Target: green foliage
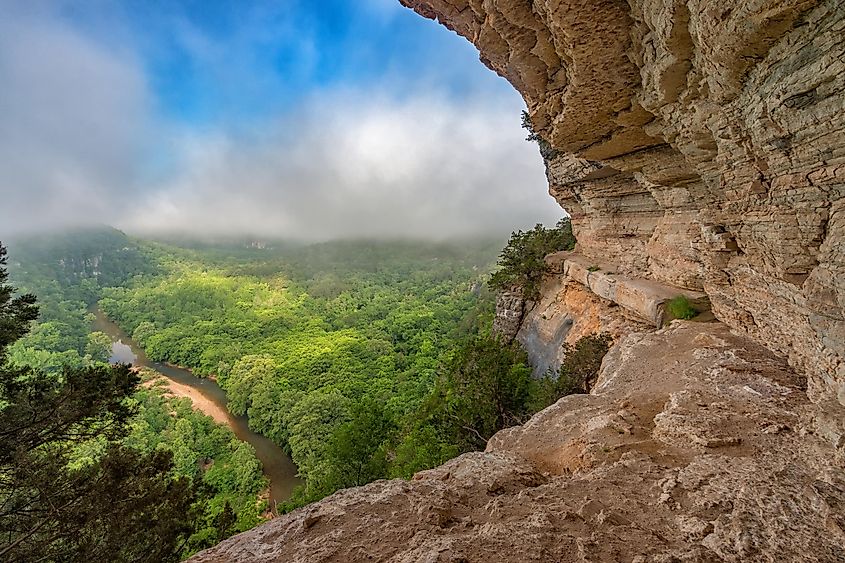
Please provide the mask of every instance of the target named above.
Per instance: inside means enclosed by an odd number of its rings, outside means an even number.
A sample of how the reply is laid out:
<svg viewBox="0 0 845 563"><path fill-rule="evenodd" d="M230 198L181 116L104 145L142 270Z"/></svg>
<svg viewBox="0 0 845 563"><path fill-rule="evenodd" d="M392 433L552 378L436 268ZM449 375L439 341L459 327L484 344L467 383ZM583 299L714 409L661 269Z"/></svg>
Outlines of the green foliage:
<svg viewBox="0 0 845 563"><path fill-rule="evenodd" d="M66 367L58 377L27 367L14 366L5 360L10 347L23 336L38 313L33 296L13 297L14 290L7 282L5 249L0 246L0 558L4 561L174 561L192 527L191 506L195 495L188 480L171 477L172 460L168 452L143 454L119 444L126 433L133 410L127 399L139 379L125 367L94 366L82 369ZM81 452L91 454L91 458L80 458ZM88 447L99 441L105 447Z"/></svg>
<svg viewBox="0 0 845 563"><path fill-rule="evenodd" d="M86 281L70 272L60 285L32 274L39 270L22 260L16 273L33 287L48 286L46 309L70 321L42 320L29 335L8 347L9 366L31 382L11 399L14 406L0 412L0 421L6 427L25 428L37 419L47 426L77 417L67 431L73 438L52 437L33 449L39 456L23 455L37 439L24 432L1 436L0 447L17 447L21 453L12 460L21 470L0 486L0 492L18 503L19 511L0 516L0 526L26 526L39 520L32 517L33 507L67 498L86 513L71 510L45 514L38 533L15 546L10 560L30 559L29 553L41 552L52 559L166 561L209 547L228 536L258 524L264 505L257 497L267 485L252 447L237 439L231 431L191 408L190 401L165 396L149 371L142 374L151 384L136 389L137 377L124 368L112 369L101 363L110 356L111 340L103 333L90 333L90 317L83 302L72 299ZM106 481L105 468L128 472L120 485L111 485L115 494L81 486L86 479ZM46 254L38 258L59 264L68 262L64 256ZM147 325L135 329L142 337L155 335L154 327ZM38 547L45 534L55 534L54 544ZM154 521L132 523L137 511ZM83 493L88 496L82 504L70 496ZM88 284L86 291L101 292L99 286ZM85 341L84 356L74 348ZM164 543L149 547L158 535ZM119 263L111 265L113 272L123 268ZM105 402L105 392L112 392L110 402ZM137 503L127 508L125 498ZM98 520L111 519L108 527ZM140 549L150 552L146 555L134 552Z"/></svg>
<svg viewBox="0 0 845 563"><path fill-rule="evenodd" d="M519 424L525 420L528 413L527 404L531 391L531 369L524 351L516 344L505 345L488 334L476 338L458 350L448 371L442 391L446 405L445 413L457 438L456 443L464 449L481 449L493 434L503 428Z"/></svg>
<svg viewBox="0 0 845 563"><path fill-rule="evenodd" d="M588 392L594 382L611 341L607 335L592 335L582 338L574 345L564 344L565 359L557 372L551 372L542 378L533 378L525 353L517 344L504 345L488 333L464 342L455 352L451 362L420 409L408 421L393 452L390 476L409 477L418 471L437 465L461 452L483 449L491 436L501 429L522 423L531 415L566 395Z"/></svg>
<svg viewBox="0 0 845 563"><path fill-rule="evenodd" d="M11 245L18 263L13 270L13 278L22 285L28 286L29 282L43 279L52 280L66 293L73 291L73 297L90 305L97 301L99 288L103 287L123 285L136 276L147 275L156 272L156 267L148 255L138 243L116 229L101 227L68 232L61 235L42 235L14 241ZM41 301L46 297L40 294Z"/></svg>
<svg viewBox="0 0 845 563"><path fill-rule="evenodd" d="M376 479L386 477L388 468L387 451L389 443L397 429L383 402L370 397L365 397L351 406L349 416L349 421L335 428L328 442L326 458L330 467L327 478L332 490L340 488L363 485Z"/></svg>
<svg viewBox="0 0 845 563"><path fill-rule="evenodd" d="M159 268L148 251L118 230L104 228L72 232L59 235L48 235L15 241L12 245L16 260L10 266L11 277L22 290L38 294L40 306L39 322L28 335L16 342L14 363L37 365L54 373L60 372L63 362L80 368L98 360L87 355L88 335L93 317L87 309L99 298L102 287L125 284L139 276L150 276Z"/></svg>
<svg viewBox="0 0 845 563"><path fill-rule="evenodd" d="M595 383L604 357L612 344L612 338L606 334L592 334L581 338L574 345L563 343L563 352L564 358L557 371L551 371L538 381L535 395L532 404L532 410L540 410L552 404L562 397L573 394L588 393Z"/></svg>
<svg viewBox="0 0 845 563"><path fill-rule="evenodd" d="M545 256L554 252L574 249L575 242L569 218L564 218L551 230L538 223L533 229L526 232L521 231L513 232L498 261L499 270L494 273L488 283L492 290L504 290L516 286L521 288L525 297L534 300L538 299L540 284L546 271Z"/></svg>
<svg viewBox="0 0 845 563"><path fill-rule="evenodd" d="M529 413L529 405L533 384L531 369L524 351L516 344L504 345L488 333L467 340L456 350L450 364L421 408L411 428L398 448L402 454L395 474L405 474L420 469L425 460L440 461L442 454L483 449L488 439L500 429L523 422ZM432 440L433 445L417 455L412 451L410 444L418 444L423 438Z"/></svg>
<svg viewBox="0 0 845 563"><path fill-rule="evenodd" d="M236 415L246 414L252 403L252 397L257 396L269 386L273 385L277 379L277 367L272 357L267 355L245 355L235 363L231 371L221 383L227 380L231 382L227 389L228 409Z"/></svg>
<svg viewBox="0 0 845 563"><path fill-rule="evenodd" d="M227 391L231 412L249 415L251 428L282 445L296 462L306 483L282 509L288 510L320 498L340 488L392 476L407 476L479 446L499 429L523 421L530 413L538 385L517 346L504 347L488 337L494 301L482 281L491 268L494 251L490 245L458 246L399 243L344 242L262 253L228 248L181 249L148 243L140 248L156 272L131 277L117 287L96 287L102 309L140 342L152 359L183 365L202 375L214 375ZM132 398L136 413L122 444L142 453L170 452L173 477L189 479L199 491L193 502L194 526L183 553L191 553L258 522L261 506L256 497L264 482L251 449L191 409L187 402L162 396L156 384L139 389ZM57 350L64 335L80 338L73 330L52 330L45 320L41 343ZM103 351L85 331L79 359L93 362ZM75 448L77 458L95 459L106 447L96 440ZM78 289L58 287L53 295L61 303ZM454 346L469 337L467 346Z"/></svg>
<svg viewBox="0 0 845 563"><path fill-rule="evenodd" d="M424 422L413 425L404 433L393 451L393 459L390 466L390 477L410 478L416 472L434 467L457 456L461 451L460 446L451 442L449 436L444 434L438 427L431 423L431 418Z"/></svg>
<svg viewBox="0 0 845 563"><path fill-rule="evenodd" d="M586 269L590 272L595 272L600 270L601 269L600 267L595 265L591 265Z"/></svg>
<svg viewBox="0 0 845 563"><path fill-rule="evenodd" d="M192 408L187 400L167 397L149 372L140 388L134 375L102 365L108 342L100 335L90 333L89 302L98 296L100 307L144 346L151 359L183 365L202 375L215 375L228 394L230 411L249 415L250 427L287 449L306 482L281 509L289 510L343 488L387 477L406 477L469 450L481 448L496 431L520 422L561 395L588 390L603 355L600 338L575 344L556 378L534 379L519 345L504 346L489 336L494 299L483 283L495 255L491 245L427 245L419 243L344 242L257 252L228 247L184 249L126 239L121 243L138 251L109 258L116 285L108 288L84 258L73 262L84 273L64 272L58 282L23 260L15 273L32 288L47 287L44 313L30 336L9 347L7 354L24 382L37 373L52 373L38 401L56 400L66 380L80 396L66 403L72 411L88 404L92 413L74 427L80 439L62 441L51 477L60 487L69 482L55 475L99 475L102 460L112 458L132 471L135 463L147 459L167 477L147 472L138 482L151 496L168 494L155 518L173 523L172 534L149 552L162 560L187 555L259 523L264 505L258 498L266 483L253 449ZM491 286L521 285L529 296L538 288L546 254L575 244L566 220L555 229L514 233ZM98 544L115 550L112 529L93 528ZM138 549L142 538L130 538L125 550ZM42 258L60 265L65 258L51 254ZM92 507L108 498L93 492ZM147 270L134 268L136 255ZM117 389L110 400L101 394ZM71 531L70 519L60 523Z"/></svg>
<svg viewBox="0 0 845 563"><path fill-rule="evenodd" d="M216 534L219 539L224 539L234 534L235 526L237 522L237 518L228 500L225 501L223 509L217 515L214 520Z"/></svg>
<svg viewBox="0 0 845 563"><path fill-rule="evenodd" d="M678 295L670 300L666 303L666 309L673 318L687 320L694 318L698 313L694 308L688 298L682 295Z"/></svg>
<svg viewBox="0 0 845 563"><path fill-rule="evenodd" d="M317 420L309 419L305 423L317 423L319 439L307 440L313 446L319 444L320 450L310 452L307 482L295 491L293 497L281 505L281 512L287 512L321 498L341 488L363 485L377 479L388 477L390 470L389 451L397 430L395 423L383 402L367 396L350 406L347 414L342 414L339 410L333 413L325 409L339 408L330 397L322 397L321 415ZM346 420L337 425L337 419ZM293 431L295 436L300 432ZM334 419L334 423L328 421Z"/></svg>
<svg viewBox="0 0 845 563"><path fill-rule="evenodd" d="M321 391L304 394L300 400L295 403L285 417L289 433L288 444L292 457L296 462L301 474L305 475L306 479L325 482L328 469L326 462L328 443L335 429L348 420L348 406L349 400L338 391L334 390L329 392ZM319 486L320 491L325 487Z"/></svg>
<svg viewBox="0 0 845 563"><path fill-rule="evenodd" d="M166 395L164 381L152 370L144 369L141 374L149 381L132 396L137 414L129 421L131 429L123 444L145 453L168 451L173 455L172 475L190 479L199 491L193 507L196 518L193 532L187 543L186 554L212 546L229 535L251 528L261 521L260 515L263 505L257 497L267 484L252 446L236 438L230 429L214 422L212 418L193 409L189 400ZM222 514L228 510L232 514Z"/></svg>
<svg viewBox="0 0 845 563"><path fill-rule="evenodd" d="M36 364L54 375L49 381L63 381L68 363L92 380L85 386L115 387L119 382L102 380L102 374L116 373L100 363L107 351L107 340L90 332L89 296L101 296L100 307L145 347L148 357L189 367L201 375L215 375L228 394L230 411L249 415L250 427L286 448L306 482L281 509L289 510L343 488L387 477L406 477L469 450L480 449L496 431L522 421L563 394L588 390L603 355L600 339L580 342L570 349L557 377L535 379L519 345L504 346L489 336L494 299L483 283L495 253L490 245L428 245L417 243L342 242L258 252L224 247L186 249L130 242L151 269L122 279L117 287L104 287L98 277L69 275L60 283L35 275L25 262L16 271L34 287L48 287L47 314L25 340L10 346L8 356L19 366ZM134 379L119 395L127 413L114 411L121 422L111 434L111 424L85 420L85 438L67 445L63 466L73 471L94 471L115 445L136 456L164 456L155 462L167 466L169 482L180 483L161 519L173 517L168 511L179 505L182 511L176 527L183 557L259 522L264 505L257 498L266 484L252 448L181 400L166 396L147 372L148 383L136 389ZM513 234L491 286L521 284L529 295L539 287L545 255L574 244L567 221L554 228ZM19 373L35 373L20 366Z"/></svg>
<svg viewBox="0 0 845 563"><path fill-rule="evenodd" d="M612 344L612 338L607 333L587 335L578 340L574 346L567 343L563 344L564 358L558 371L559 380L563 386L563 390L579 387L588 393L596 380L604 357Z"/></svg>
<svg viewBox="0 0 845 563"><path fill-rule="evenodd" d="M85 350L87 356L90 356L93 361L98 362L107 362L111 356L112 344L110 337L104 333L98 331L89 334Z"/></svg>
<svg viewBox="0 0 845 563"><path fill-rule="evenodd" d="M0 518L0 531L4 540L0 543L0 554L4 561L143 561L147 562L176 561L185 537L192 528L191 506L193 494L188 479L170 479L171 455L167 452L154 452L146 456L128 448L112 445L94 462L77 469L66 469L57 461L66 461L65 457L56 458L58 448L54 441L41 446L39 455L15 456L14 469L4 480L2 494L4 509Z"/></svg>
<svg viewBox="0 0 845 563"><path fill-rule="evenodd" d="M36 304L35 295L27 294L14 297L15 288L8 284L9 277L6 266L8 258L6 249L0 242L0 365L5 361L8 347L21 338L29 331L31 322L37 318L39 309Z"/></svg>
<svg viewBox="0 0 845 563"><path fill-rule="evenodd" d="M420 243L376 243L360 241L319 244L301 248L259 252L217 248L190 251L161 246L151 249L166 275L137 279L126 287L104 289L100 307L144 345L148 357L192 368L199 375L214 374L228 395L230 411L248 415L251 428L278 443L291 454L307 484L286 507L317 499L343 486L389 475L397 431L413 415L432 387L441 366L448 361L453 342L466 334L488 329L493 309L492 295L483 288L483 279L492 267L495 246L488 244L440 245ZM355 405L377 399L381 409L375 419L365 417ZM362 427L368 428L367 441L362 441ZM409 466L421 463L402 457ZM441 451L453 451L445 442Z"/></svg>
<svg viewBox="0 0 845 563"><path fill-rule="evenodd" d="M536 131L532 122L530 115L527 111L523 110L521 115L522 123L522 127L528 131L527 141L532 141L537 143L542 157L546 160L550 160L554 158L559 154L557 150L553 148L549 142Z"/></svg>

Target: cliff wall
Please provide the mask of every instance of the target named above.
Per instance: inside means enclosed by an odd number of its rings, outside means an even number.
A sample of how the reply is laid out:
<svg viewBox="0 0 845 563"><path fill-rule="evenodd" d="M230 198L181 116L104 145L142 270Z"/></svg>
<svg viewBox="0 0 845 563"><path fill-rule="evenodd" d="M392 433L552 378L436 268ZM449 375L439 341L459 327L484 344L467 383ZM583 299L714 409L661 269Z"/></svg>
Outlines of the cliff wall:
<svg viewBox="0 0 845 563"><path fill-rule="evenodd" d="M809 377L810 398L832 410L845 405L845 171L845 7L840 0L539 0L400 0L406 5L464 36L478 47L483 62L512 83L526 101L535 130L552 145L545 157L550 194L571 214L580 254L613 263L624 274L707 293L717 318L782 354Z"/></svg>
<svg viewBox="0 0 845 563"><path fill-rule="evenodd" d="M635 298L627 301L642 307L625 308L610 298L617 298L617 280L612 271L588 272L589 265L578 269L582 276L574 275L573 263L580 258L571 253L561 252L546 257L547 272L541 284L539 298L536 302L525 300L519 288L497 294L493 331L506 342L517 340L526 351L536 376L542 376L550 369L555 370L560 366L564 354L563 343L574 344L582 337L598 333L607 333L615 340L630 333L655 329L655 324L646 311L667 298L666 293L641 303ZM589 284L588 276L612 278L612 284ZM600 287L609 291L594 291Z"/></svg>

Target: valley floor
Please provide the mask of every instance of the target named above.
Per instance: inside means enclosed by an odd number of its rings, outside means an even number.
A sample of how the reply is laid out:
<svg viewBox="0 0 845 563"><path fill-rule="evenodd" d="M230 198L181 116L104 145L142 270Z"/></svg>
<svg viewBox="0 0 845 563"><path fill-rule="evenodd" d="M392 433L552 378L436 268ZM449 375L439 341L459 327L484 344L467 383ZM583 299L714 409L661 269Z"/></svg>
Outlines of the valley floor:
<svg viewBox="0 0 845 563"><path fill-rule="evenodd" d="M226 411L218 405L204 396L196 389L190 386L181 384L162 376L159 376L146 382L145 385L149 386L158 385L162 386L166 389L165 394L170 396L189 399L191 401L193 408L212 418L216 422L220 424L229 425L229 417Z"/></svg>

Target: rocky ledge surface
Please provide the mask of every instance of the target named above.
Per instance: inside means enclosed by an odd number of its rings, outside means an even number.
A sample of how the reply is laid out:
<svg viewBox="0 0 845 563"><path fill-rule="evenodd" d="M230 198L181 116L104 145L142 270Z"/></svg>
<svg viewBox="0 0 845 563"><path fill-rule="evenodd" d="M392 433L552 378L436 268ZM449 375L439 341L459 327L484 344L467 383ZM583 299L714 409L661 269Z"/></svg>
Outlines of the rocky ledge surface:
<svg viewBox="0 0 845 563"><path fill-rule="evenodd" d="M326 499L230 539L192 559L193 563L329 561L463 562L594 561L644 562L717 561L845 561L845 472L835 451L813 426L815 407L806 397L804 377L796 374L784 361L747 337L735 335L723 324L676 321L661 331L624 336L606 358L594 394L569 396L534 416L527 424L497 433L484 452L465 454L440 467L417 474L413 480L382 481L336 493Z"/></svg>

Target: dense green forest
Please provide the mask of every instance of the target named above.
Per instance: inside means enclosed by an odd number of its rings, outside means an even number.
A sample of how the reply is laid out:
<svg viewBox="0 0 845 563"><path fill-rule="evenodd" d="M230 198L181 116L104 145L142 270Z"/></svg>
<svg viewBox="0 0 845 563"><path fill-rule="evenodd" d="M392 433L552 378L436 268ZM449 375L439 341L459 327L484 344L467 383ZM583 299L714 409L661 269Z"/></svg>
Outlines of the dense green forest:
<svg viewBox="0 0 845 563"><path fill-rule="evenodd" d="M213 249L180 249L161 245L149 248L162 272L123 286L105 289L99 306L141 344L150 358L191 368L197 375L214 376L228 394L230 412L249 415L250 427L283 446L297 465L306 484L286 508L317 499L341 487L362 484L381 477L404 476L452 457L460 448L428 430L419 430L408 439L419 441L422 431L430 440L424 449L404 444L403 432L431 393L441 367L448 364L455 353L455 343L489 330L494 302L484 283L494 264L498 243L437 244L414 242L345 241L278 250ZM367 443L355 441L366 436Z"/></svg>
<svg viewBox="0 0 845 563"><path fill-rule="evenodd" d="M7 346L6 364L11 369L26 369L60 383L68 369L103 371L110 351L110 338L91 331L92 307L99 307L144 347L149 358L190 368L197 376L214 377L227 394L230 412L248 415L251 428L282 446L295 462L304 483L280 509L290 510L341 489L388 477L407 477L467 451L482 449L497 430L519 423L564 394L587 391L609 343L605 337L589 337L571 348L561 371L536 380L519 344L504 345L490 333L495 297L486 286L492 272L498 268L491 284L521 284L534 291L545 253L572 246L571 232L566 221L554 228L515 233L495 263L501 242L464 241L451 243L348 241L308 245L231 243L142 242L110 229L82 232L53 241L48 238L14 242L10 272L19 288L39 294L41 313L31 332ZM258 523L267 504L258 501L266 484L251 446L236 439L230 431L190 408L188 400L169 397L152 373L143 372L144 384L134 383L126 402L125 431L114 436L95 433L66 454L70 470L97 464L117 445L139 456L167 455L160 468L175 483L180 483L191 505L190 515L179 530L177 552L184 556Z"/></svg>
<svg viewBox="0 0 845 563"><path fill-rule="evenodd" d="M194 507L195 516L194 533L186 540L185 555L210 546L234 533L252 528L261 521L266 502L260 501L258 497L266 486L266 479L262 476L260 464L251 445L237 439L230 429L192 408L190 399L170 397L163 380L150 370L144 369L141 376L142 382L131 399L137 408L124 444L144 453L150 453L160 448L173 453L173 475L192 479L197 491L198 501Z"/></svg>
<svg viewBox="0 0 845 563"><path fill-rule="evenodd" d="M265 504L258 499L266 484L251 446L236 439L228 428L191 409L189 401L167 396L160 385L138 385L130 388L124 406L128 409L123 431L117 435L96 432L72 445L63 455L71 472L81 472L97 466L115 446L123 446L144 460L167 452L173 460L162 466L167 479L185 479L192 501L174 550L183 556L212 545L231 534L251 528L260 521ZM18 290L38 294L39 317L29 332L9 345L5 351L6 365L15 370L30 371L38 375L41 384L62 385L68 378L68 370L91 370L94 374L106 369L112 343L105 334L90 331L93 317L89 310L101 296L104 284L130 284L131 280L153 275L158 269L155 259L147 250L118 231L97 229L59 237L43 237L11 243L15 258L8 266ZM141 379L150 380L153 374L145 373Z"/></svg>
<svg viewBox="0 0 845 563"><path fill-rule="evenodd" d="M39 302L39 319L29 334L10 347L9 354L12 362L19 365L28 365L56 374L66 365L82 367L108 358L108 345L102 335L91 335L91 315L88 308L98 301L102 287L124 285L134 278L150 274L155 271L155 266L138 245L117 230L104 228L76 232L65 235L45 235L10 241L9 274L21 293L31 293L37 295Z"/></svg>
<svg viewBox="0 0 845 563"><path fill-rule="evenodd" d="M130 397L139 379L127 366L109 366L95 361L86 366L66 366L58 374L9 362L9 349L27 334L40 309L33 294L16 295L8 280L6 249L0 244L0 559L7 561L168 561L182 553L186 538L192 533L196 492L189 479L173 474L172 452L160 448L146 454L122 444L135 411Z"/></svg>

